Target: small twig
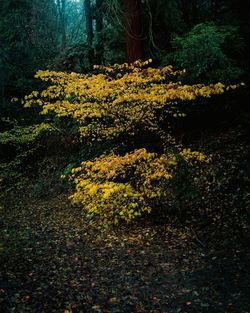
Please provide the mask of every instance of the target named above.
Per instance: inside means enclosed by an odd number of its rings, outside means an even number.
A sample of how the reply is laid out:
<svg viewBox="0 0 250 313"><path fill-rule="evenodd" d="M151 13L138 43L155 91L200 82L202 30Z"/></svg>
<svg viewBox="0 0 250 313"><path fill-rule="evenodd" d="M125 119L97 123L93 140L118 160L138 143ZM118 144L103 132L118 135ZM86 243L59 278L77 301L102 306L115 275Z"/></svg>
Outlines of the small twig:
<svg viewBox="0 0 250 313"><path fill-rule="evenodd" d="M193 228L191 226L190 228L186 227L186 229L192 233L194 238L196 242L204 248L208 247L207 246L207 244L200 240L197 234Z"/></svg>

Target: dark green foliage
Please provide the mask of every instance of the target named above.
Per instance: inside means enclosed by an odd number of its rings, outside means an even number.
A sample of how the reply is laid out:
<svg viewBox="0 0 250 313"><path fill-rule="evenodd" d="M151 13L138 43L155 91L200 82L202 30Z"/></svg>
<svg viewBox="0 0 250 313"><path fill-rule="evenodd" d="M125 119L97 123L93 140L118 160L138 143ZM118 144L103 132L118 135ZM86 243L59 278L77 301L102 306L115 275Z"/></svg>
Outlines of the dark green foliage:
<svg viewBox="0 0 250 313"><path fill-rule="evenodd" d="M124 30L111 24L107 26L105 30L104 29L102 33L102 37L104 48L104 54L105 62L106 64L123 63L126 58L125 51L125 40L123 34ZM99 38L96 38L97 42L98 42Z"/></svg>
<svg viewBox="0 0 250 313"><path fill-rule="evenodd" d="M69 187L61 177L62 171L66 173L69 167L67 165L66 170L62 170L66 167L66 162L68 162L67 158L58 154L54 156L45 156L44 159L40 159L37 168L36 175L33 179L33 184L31 188L31 196L35 198L47 198L52 197L56 194L63 193L67 192Z"/></svg>
<svg viewBox="0 0 250 313"><path fill-rule="evenodd" d="M173 37L177 34L181 34L185 29L185 25L181 8L180 1L172 0L159 0L157 1L152 0L148 1L145 1L144 11L144 15L146 20L147 25L147 29L144 30L147 37L147 46L149 50L148 52L155 53L160 52L167 51L171 50L171 45L170 43Z"/></svg>
<svg viewBox="0 0 250 313"><path fill-rule="evenodd" d="M237 30L235 27L223 26L218 26L212 23L208 24L198 24L188 33L181 37L177 37L171 42L175 51L166 57L165 62L171 62L181 68L185 68L188 73L188 79L197 82L216 82L214 81L230 82L238 80L243 72L237 65L236 61L230 58L226 44L230 43L231 54L239 48L240 40L239 36L237 36Z"/></svg>
<svg viewBox="0 0 250 313"><path fill-rule="evenodd" d="M56 130L48 124L40 124L26 127L17 126L9 131L0 133L0 191L6 191L18 188L23 188L32 174L36 176L35 172L33 172L35 168L33 162L37 161L41 156L45 146L45 138L51 136Z"/></svg>
<svg viewBox="0 0 250 313"><path fill-rule="evenodd" d="M56 23L54 18L55 14L53 4L51 0L35 1L26 0L20 1L12 1L4 0L1 2L0 23L0 57L1 79L1 102L5 98L23 95L30 89L31 80L37 68L46 66L51 59L57 53L56 48Z"/></svg>
<svg viewBox="0 0 250 313"><path fill-rule="evenodd" d="M91 49L93 49L89 47L87 43L83 42L84 43L79 43L73 44L69 46L65 49L64 53L60 55L55 59L54 63L55 64L51 67L57 70L64 71L84 72L85 73L91 70L93 66L93 64L89 62L89 55Z"/></svg>

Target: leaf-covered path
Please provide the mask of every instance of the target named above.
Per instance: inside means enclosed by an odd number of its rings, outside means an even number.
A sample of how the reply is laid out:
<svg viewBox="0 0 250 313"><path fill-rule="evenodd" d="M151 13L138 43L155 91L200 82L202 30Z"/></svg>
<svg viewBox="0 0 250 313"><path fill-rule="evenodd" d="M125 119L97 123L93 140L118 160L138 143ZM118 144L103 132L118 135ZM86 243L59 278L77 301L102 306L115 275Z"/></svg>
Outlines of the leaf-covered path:
<svg viewBox="0 0 250 313"><path fill-rule="evenodd" d="M226 312L245 313L250 312L249 275L248 269L249 253L247 229L243 228L229 230L227 225L212 225L209 232L197 230L193 233L192 228L174 228L168 225L160 225L134 226L130 229L123 229L118 232L106 232L96 227L88 225L78 211L69 207L66 194L47 200L31 200L22 196L19 201L12 201L2 209L0 227L2 247L0 257L0 313L7 313L44 313L129 312L167 312L171 313L184 312L208 312L213 313Z"/></svg>

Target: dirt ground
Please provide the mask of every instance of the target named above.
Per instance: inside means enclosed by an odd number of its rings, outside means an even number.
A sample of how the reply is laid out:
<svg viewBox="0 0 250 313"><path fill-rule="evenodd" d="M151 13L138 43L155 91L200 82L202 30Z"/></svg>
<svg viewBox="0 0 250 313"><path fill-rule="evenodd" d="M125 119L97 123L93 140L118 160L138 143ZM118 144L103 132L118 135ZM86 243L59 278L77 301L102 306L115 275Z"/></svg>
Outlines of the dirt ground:
<svg viewBox="0 0 250 313"><path fill-rule="evenodd" d="M174 227L168 224L154 225L149 223L145 225L135 225L107 231L86 222L84 215L69 206L66 194L45 200L33 200L23 193L18 200L11 200L1 210L0 230L1 236L0 273L0 313L27 313L54 313L129 312L162 312L175 313L179 312L240 313L250 312L249 260L250 253L248 228L243 225L232 229L226 223L209 225L209 229L201 229L197 226L189 227Z"/></svg>

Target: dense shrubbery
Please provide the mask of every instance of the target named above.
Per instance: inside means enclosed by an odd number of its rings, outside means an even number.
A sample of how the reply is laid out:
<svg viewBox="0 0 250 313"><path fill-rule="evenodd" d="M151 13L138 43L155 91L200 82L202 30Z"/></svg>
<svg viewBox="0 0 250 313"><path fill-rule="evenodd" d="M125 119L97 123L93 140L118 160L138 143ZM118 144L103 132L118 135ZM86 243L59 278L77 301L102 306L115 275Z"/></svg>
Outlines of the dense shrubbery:
<svg viewBox="0 0 250 313"><path fill-rule="evenodd" d="M161 210L162 208L167 209L172 201L173 196L171 192L170 182L175 174L179 169L179 161L176 155L173 153L158 155L154 153L147 152L146 149L138 149L123 156L113 155L99 158L94 161L83 162L81 167L73 169L72 178L73 176L76 186L76 192L71 198L74 203L79 203L88 211L89 215L97 214L105 224L116 223L120 220L130 221L144 212L150 213L155 209ZM191 165L193 160L203 162L209 160L202 153L194 152L185 149L179 153L179 158Z"/></svg>
<svg viewBox="0 0 250 313"><path fill-rule="evenodd" d="M41 92L35 91L26 98L26 107L37 105L41 107L41 113L72 121L72 126L77 124L81 139L84 145L93 145L97 142L116 144L115 151L108 155L102 156L91 161L83 162L81 166L72 170L72 174L76 187L76 191L71 198L73 202L79 204L92 216L98 215L104 224L117 223L121 220L130 221L146 212L151 212L169 208L177 205L176 199L179 187L173 186L173 182L180 184L179 190L184 190L181 185L185 183L177 179L181 170L185 167L195 168L199 162L206 162L210 159L200 152L185 149L176 143L171 133L172 122L176 118L181 118L185 115L181 108L185 105L199 97L208 97L219 94L230 88L236 88L236 85L227 87L221 83L206 85L202 84L190 85L183 84L175 80L183 71L174 72L171 66L161 69L148 68L150 61L142 62L138 61L133 64L115 65L111 67L95 66L96 73L87 75L73 73L69 74L60 72L39 71L36 76L50 83L47 89ZM149 142L144 144L145 135Z"/></svg>
<svg viewBox="0 0 250 313"><path fill-rule="evenodd" d="M1 159L0 168L0 191L3 188L9 190L14 188L23 187L27 182L28 177L26 175L32 165L32 159L38 154L41 147L42 141L45 137L51 136L51 134L56 131L51 125L44 123L30 126L17 126L10 130L0 133L0 161Z"/></svg>
<svg viewBox="0 0 250 313"><path fill-rule="evenodd" d="M186 68L189 73L187 79L190 81L215 82L219 81L230 82L237 80L243 72L237 65L231 56L235 53L239 55L243 50L242 40L237 33L237 28L230 26L218 26L212 23L205 24L198 24L188 33L181 37L177 37L171 42L175 51L167 56L165 62L170 62L182 68ZM231 50L231 55L227 52Z"/></svg>

